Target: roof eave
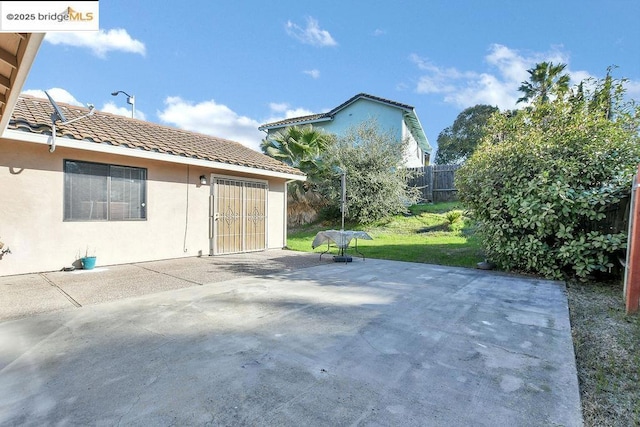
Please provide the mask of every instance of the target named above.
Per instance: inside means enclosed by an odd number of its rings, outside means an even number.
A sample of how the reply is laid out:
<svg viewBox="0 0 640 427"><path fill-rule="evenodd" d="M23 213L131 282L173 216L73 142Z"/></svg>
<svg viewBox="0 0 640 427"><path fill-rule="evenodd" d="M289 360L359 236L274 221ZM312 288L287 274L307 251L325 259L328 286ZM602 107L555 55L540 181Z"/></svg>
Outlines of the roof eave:
<svg viewBox="0 0 640 427"><path fill-rule="evenodd" d="M408 126L411 130L414 137L417 143L424 152L428 153L432 153L432 148L427 138L423 128L414 110L413 109L408 112L404 114L404 119Z"/></svg>
<svg viewBox="0 0 640 427"><path fill-rule="evenodd" d="M198 166L209 168L260 176L278 178L286 180L305 181L307 176L290 173L257 168L189 157L175 155L125 147L112 145L104 143L98 143L87 140L81 140L58 136L56 139L56 147L61 147L93 152L118 155L127 157ZM16 141L50 145L51 141L51 135L38 134L17 130L7 129L2 133L2 138Z"/></svg>
<svg viewBox="0 0 640 427"><path fill-rule="evenodd" d="M324 117L308 120L298 121L296 122L284 123L268 124L258 127L258 130L265 131L274 129L285 128L295 126L310 124L322 122L329 121L333 120L333 117Z"/></svg>
<svg viewBox="0 0 640 427"><path fill-rule="evenodd" d="M331 110L328 114L332 116L360 99L366 99L372 102L381 104L400 109L405 112L412 112L414 107L404 104L398 103L394 101L389 100L364 93L359 94L354 96L348 100Z"/></svg>
<svg viewBox="0 0 640 427"><path fill-rule="evenodd" d="M7 91L4 109L0 117L0 132L6 129L11 118L12 111L17 101L39 49L46 33L29 33L24 41L26 44L23 52L20 58L17 58L18 64L14 77L11 82L11 86Z"/></svg>

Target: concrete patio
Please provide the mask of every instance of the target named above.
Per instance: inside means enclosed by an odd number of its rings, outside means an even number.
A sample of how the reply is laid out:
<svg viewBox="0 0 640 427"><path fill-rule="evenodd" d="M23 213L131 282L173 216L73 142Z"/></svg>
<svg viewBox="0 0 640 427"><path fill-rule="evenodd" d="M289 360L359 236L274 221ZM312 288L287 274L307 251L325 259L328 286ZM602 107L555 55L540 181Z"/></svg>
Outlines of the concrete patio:
<svg viewBox="0 0 640 427"><path fill-rule="evenodd" d="M583 425L564 283L478 270L369 259L345 264L287 250L233 256L194 258L98 268L94 270L0 277L0 425L245 425L516 426Z"/></svg>

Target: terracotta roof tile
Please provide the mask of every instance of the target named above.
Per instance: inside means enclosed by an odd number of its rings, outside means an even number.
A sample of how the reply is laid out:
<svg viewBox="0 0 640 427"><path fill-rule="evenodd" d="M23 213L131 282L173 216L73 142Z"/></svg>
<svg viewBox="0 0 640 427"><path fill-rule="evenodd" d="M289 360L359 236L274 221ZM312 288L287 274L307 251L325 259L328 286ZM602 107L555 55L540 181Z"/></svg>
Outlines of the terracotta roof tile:
<svg viewBox="0 0 640 427"><path fill-rule="evenodd" d="M249 148L237 142L225 139L170 127L108 113L96 111L91 117L67 125L56 124L57 135L85 141L92 143L107 144L164 153L186 157L248 167L276 172L299 175L304 175L302 172L270 157ZM54 111L48 100L20 94L7 129L21 130L48 135L52 132L50 115ZM68 121L88 113L88 109L62 103L58 103Z"/></svg>

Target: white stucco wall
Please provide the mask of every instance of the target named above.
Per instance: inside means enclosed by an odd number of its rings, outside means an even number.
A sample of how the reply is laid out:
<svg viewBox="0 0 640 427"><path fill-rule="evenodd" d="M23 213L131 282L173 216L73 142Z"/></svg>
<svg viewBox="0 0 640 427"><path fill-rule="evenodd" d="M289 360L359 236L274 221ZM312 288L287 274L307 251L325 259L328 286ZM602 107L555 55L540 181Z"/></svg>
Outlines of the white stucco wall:
<svg viewBox="0 0 640 427"><path fill-rule="evenodd" d="M424 166L424 157L423 150L419 146L416 140L409 129L403 120L402 127L402 131L403 139L408 139L408 146L405 155L405 167L420 167Z"/></svg>
<svg viewBox="0 0 640 427"><path fill-rule="evenodd" d="M0 258L0 276L57 270L70 265L88 249L97 253L97 266L203 255L209 255L209 185L199 185L199 175L221 174L233 175L227 171L98 153L59 147L51 154L46 145L0 139L0 239L12 252ZM63 221L64 159L147 168L147 219L139 221L111 221L95 222ZM284 179L269 180L268 209L268 248L280 248L285 246Z"/></svg>
<svg viewBox="0 0 640 427"><path fill-rule="evenodd" d="M277 218L286 218L285 189L285 181L273 181L269 183L268 207L268 217L271 218L267 232L267 248L272 249L283 248L286 244L286 221L281 221L271 220Z"/></svg>

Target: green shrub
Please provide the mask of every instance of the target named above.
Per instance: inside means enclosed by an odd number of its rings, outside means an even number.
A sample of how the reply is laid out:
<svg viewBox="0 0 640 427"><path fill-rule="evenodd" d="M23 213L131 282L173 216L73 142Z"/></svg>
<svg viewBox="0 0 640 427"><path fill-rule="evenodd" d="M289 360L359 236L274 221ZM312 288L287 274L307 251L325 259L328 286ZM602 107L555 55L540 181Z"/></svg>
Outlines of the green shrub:
<svg viewBox="0 0 640 427"><path fill-rule="evenodd" d="M524 110L494 115L487 126L487 134L478 150L456 174L456 187L461 200L470 210L488 258L504 269L538 273L550 278L558 279L570 276L585 278L597 271L611 271L617 255L626 248L626 232L613 232L593 225L605 218L605 211L629 194L634 173L640 159L640 142L639 138L640 110L636 105L622 102L624 92L621 82L613 86L610 79L597 83L592 96L585 95L581 87L569 97L535 105Z"/></svg>
<svg viewBox="0 0 640 427"><path fill-rule="evenodd" d="M454 210L455 211L450 211L445 214L445 217L447 221L448 225L452 225L457 222L461 221L462 217L462 213L463 212Z"/></svg>
<svg viewBox="0 0 640 427"><path fill-rule="evenodd" d="M321 192L331 204L339 209L341 197L341 177L337 170L346 172L347 220L360 224L366 224L393 215L406 212L409 206L417 202L419 194L419 189L407 186L408 178L415 173L403 167L404 157L408 141L398 140L392 131L382 131L375 120L370 120L347 129L323 155L322 159L326 168L318 186Z"/></svg>

